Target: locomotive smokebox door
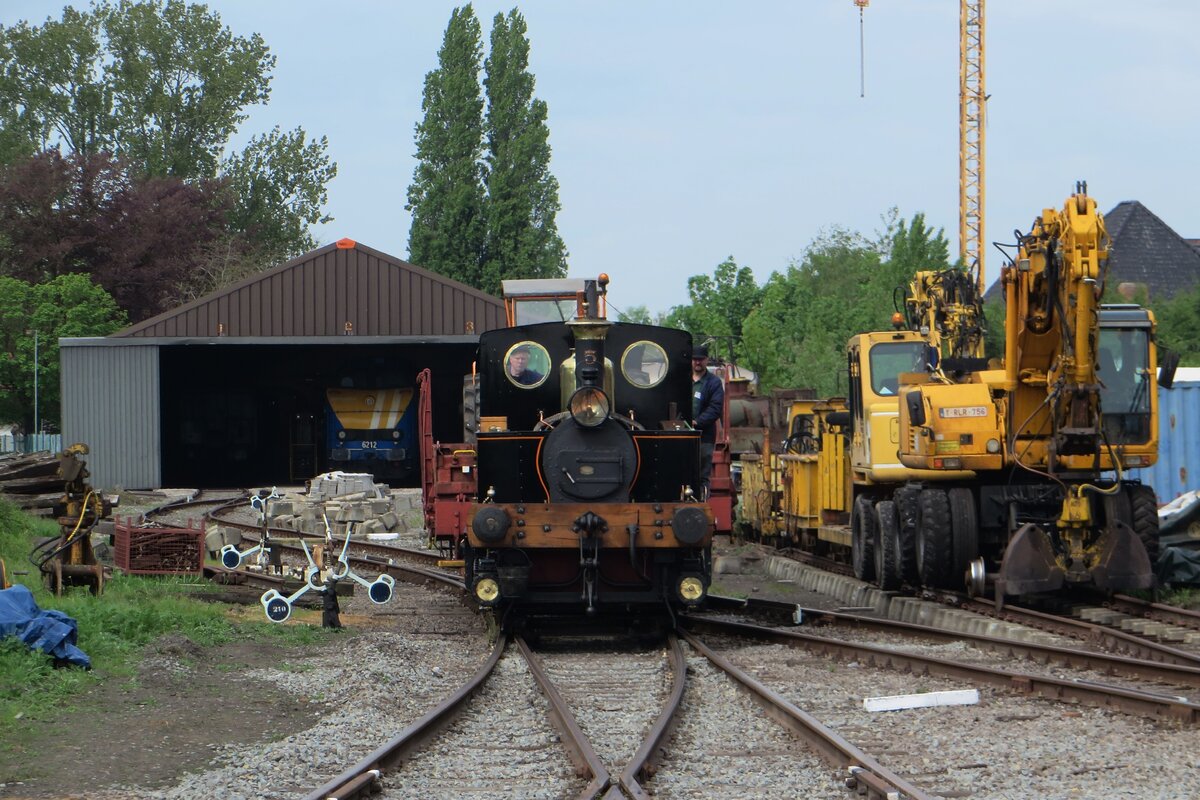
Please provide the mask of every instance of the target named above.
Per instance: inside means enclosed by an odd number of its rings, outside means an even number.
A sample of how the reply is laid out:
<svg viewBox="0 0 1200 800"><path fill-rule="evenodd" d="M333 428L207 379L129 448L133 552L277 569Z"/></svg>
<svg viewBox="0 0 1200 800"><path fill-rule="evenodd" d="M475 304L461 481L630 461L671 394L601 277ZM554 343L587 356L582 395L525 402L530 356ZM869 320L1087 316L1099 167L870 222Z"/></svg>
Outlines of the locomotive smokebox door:
<svg viewBox="0 0 1200 800"><path fill-rule="evenodd" d="M571 419L567 419L551 432L543 449L542 467L552 502L602 501L609 502L629 502L629 489L637 470L637 451L630 436L617 422L610 419L597 428L584 428Z"/></svg>

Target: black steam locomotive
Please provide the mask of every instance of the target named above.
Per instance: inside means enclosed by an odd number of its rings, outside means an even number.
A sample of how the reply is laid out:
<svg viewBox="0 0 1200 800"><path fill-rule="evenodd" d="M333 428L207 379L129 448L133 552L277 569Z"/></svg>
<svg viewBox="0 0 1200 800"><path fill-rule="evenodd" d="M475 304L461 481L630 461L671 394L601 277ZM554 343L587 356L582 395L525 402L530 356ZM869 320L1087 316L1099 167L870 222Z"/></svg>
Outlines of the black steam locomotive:
<svg viewBox="0 0 1200 800"><path fill-rule="evenodd" d="M603 317L604 277L587 283L570 320L517 326L484 333L480 341L475 445L441 447L435 473L443 488L426 486L427 514L437 539L454 547L463 560L468 588L483 606L615 613L650 605L678 608L701 604L710 584L714 512L700 498L699 433L691 428L691 335L684 331L641 324L613 323ZM455 494L446 488L470 475L473 491Z"/></svg>

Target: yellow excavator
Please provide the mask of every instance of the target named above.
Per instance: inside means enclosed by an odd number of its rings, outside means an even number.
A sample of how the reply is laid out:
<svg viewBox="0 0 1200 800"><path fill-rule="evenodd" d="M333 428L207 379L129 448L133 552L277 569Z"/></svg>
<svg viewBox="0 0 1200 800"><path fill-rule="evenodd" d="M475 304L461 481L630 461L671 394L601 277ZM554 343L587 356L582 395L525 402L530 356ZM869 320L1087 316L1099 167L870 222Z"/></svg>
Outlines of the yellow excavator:
<svg viewBox="0 0 1200 800"><path fill-rule="evenodd" d="M1107 590L1145 589L1153 585L1152 561L1158 551L1156 499L1150 486L1126 479L1125 469L1152 465L1157 457L1157 359L1154 315L1137 305L1102 305L1109 238L1097 206L1081 182L1061 210L1045 208L1028 233L1019 235L1016 257L1003 268L1006 343L1002 368L966 369L952 376L940 366L899 376L899 461L908 469L941 473L932 480L907 481L893 491L914 507L912 554L920 580L926 586L962 587L981 594L991 582L998 604L1007 595L1056 590L1066 585L1090 585ZM897 550L896 562L904 561L903 542L877 541L877 546ZM1174 369L1165 365L1158 382L1169 387ZM881 583L897 577L886 565Z"/></svg>
<svg viewBox="0 0 1200 800"><path fill-rule="evenodd" d="M1153 584L1152 561L1157 555L1157 504L1153 488L1126 478L1126 469L1151 466L1157 457L1157 355L1153 314L1136 304L1102 305L1109 239L1101 216L1082 183L1061 209L1045 209L1027 234L1018 233L1017 255L1003 270L1006 345L1003 360L983 358L985 323L976 277L964 270L917 272L893 318L894 330L857 334L847 343L848 395L844 398L793 403L786 454L743 469L743 494L772 501L742 504L745 526L776 542L837 559L849 554L856 576L891 590L903 584L984 593L991 583L998 603L1008 595L1058 590L1065 585L1089 585L1108 590L1146 589ZM1174 364L1164 363L1158 383L1169 387Z"/></svg>

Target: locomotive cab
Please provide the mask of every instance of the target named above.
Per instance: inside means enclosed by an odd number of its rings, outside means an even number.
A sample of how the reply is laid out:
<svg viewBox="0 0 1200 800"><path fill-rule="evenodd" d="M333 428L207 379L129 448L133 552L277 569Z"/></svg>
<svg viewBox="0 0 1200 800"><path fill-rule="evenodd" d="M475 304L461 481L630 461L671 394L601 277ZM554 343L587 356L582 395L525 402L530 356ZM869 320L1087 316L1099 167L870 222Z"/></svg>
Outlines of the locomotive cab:
<svg viewBox="0 0 1200 800"><path fill-rule="evenodd" d="M476 436L475 495L463 515L466 529L462 549L468 587L483 606L621 613L645 606L687 607L703 602L710 582L714 516L708 504L700 501L700 436L685 420L691 413L690 333L648 325L609 322L603 318L595 294L580 303L574 319L504 328L480 335L478 429Z"/></svg>

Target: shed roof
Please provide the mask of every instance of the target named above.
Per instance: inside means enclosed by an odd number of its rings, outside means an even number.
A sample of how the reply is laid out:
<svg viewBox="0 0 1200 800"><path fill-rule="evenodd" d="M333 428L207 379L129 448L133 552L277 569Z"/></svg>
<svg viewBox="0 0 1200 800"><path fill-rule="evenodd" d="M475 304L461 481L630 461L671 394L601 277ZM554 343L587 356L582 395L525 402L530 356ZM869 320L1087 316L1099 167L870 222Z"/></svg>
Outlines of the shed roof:
<svg viewBox="0 0 1200 800"><path fill-rule="evenodd" d="M201 337L340 336L350 332L357 336L449 336L478 333L505 325L503 301L473 288L345 238L111 335L115 337Z"/></svg>
<svg viewBox="0 0 1200 800"><path fill-rule="evenodd" d="M1111 239L1110 254L1107 265L1106 298L1114 298L1119 284L1128 282L1145 286L1152 302L1167 299L1181 291L1187 291L1200 285L1200 251L1138 201L1122 201L1104 216L1105 224ZM1002 290L998 280L986 292L985 301L1002 299Z"/></svg>

